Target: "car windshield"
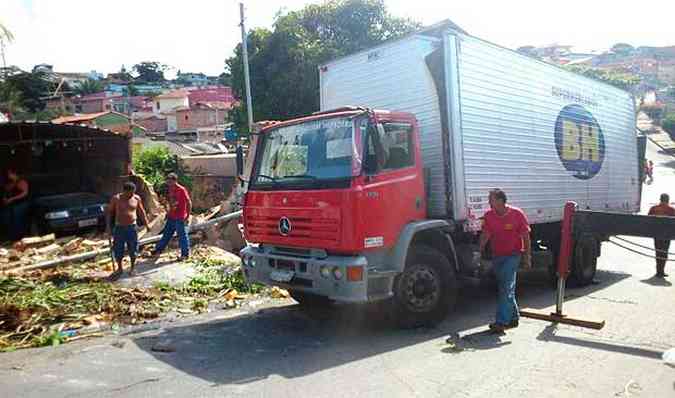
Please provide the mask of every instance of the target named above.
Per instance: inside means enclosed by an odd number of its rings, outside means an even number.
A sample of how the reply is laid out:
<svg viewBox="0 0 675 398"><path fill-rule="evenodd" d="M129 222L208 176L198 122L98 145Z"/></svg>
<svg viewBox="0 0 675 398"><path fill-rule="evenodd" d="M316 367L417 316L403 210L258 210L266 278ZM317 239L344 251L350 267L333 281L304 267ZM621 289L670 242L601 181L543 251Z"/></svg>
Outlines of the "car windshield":
<svg viewBox="0 0 675 398"><path fill-rule="evenodd" d="M353 153L357 153L354 143L354 118L328 118L280 128L272 130L265 135L262 144L262 152L258 160L258 165L253 183L257 188L269 188L314 185L318 188L326 185L327 182L348 181L352 176L355 169Z"/></svg>

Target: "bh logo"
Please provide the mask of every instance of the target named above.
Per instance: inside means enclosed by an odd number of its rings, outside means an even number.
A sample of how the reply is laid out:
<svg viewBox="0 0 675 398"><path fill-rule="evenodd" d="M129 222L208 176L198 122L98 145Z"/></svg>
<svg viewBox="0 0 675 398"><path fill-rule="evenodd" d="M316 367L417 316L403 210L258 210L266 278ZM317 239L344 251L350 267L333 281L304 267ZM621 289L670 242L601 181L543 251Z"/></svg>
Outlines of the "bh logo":
<svg viewBox="0 0 675 398"><path fill-rule="evenodd" d="M555 142L558 154L566 170L572 172L574 177L584 180L591 179L600 172L605 156L605 142L603 133L596 119L582 105L575 104L564 107L559 114L555 126Z"/></svg>

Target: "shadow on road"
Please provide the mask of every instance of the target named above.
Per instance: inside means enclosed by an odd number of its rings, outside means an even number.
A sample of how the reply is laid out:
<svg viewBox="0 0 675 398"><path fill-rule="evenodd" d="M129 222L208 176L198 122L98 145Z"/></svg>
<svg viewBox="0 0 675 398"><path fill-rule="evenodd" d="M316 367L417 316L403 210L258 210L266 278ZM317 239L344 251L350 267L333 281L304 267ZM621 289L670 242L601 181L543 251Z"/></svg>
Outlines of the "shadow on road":
<svg viewBox="0 0 675 398"><path fill-rule="evenodd" d="M543 329L541 333L537 336L537 340L547 342L552 342L571 345L593 349L606 351L629 355L642 357L660 360L662 355L660 351L651 350L628 345L621 345L611 342L602 341L588 337L582 339L568 336L560 336L556 334L558 325L552 324Z"/></svg>
<svg viewBox="0 0 675 398"><path fill-rule="evenodd" d="M154 357L190 375L206 380L215 385L248 383L275 375L285 378L296 378L448 336L457 336L462 341L459 351L475 351L499 348L509 343L498 336L485 333L473 333L473 329L484 328L493 320L495 308L495 289L484 288L465 289L458 303L456 312L437 327L412 330L398 330L377 310L377 306L338 306L329 310L306 312L296 305L267 309L233 318L215 320L195 325L171 327L156 335L136 338L135 343ZM530 272L522 277L523 285L519 290L518 299L521 307L541 309L554 305L554 295L545 273ZM598 271L599 284L572 290L568 300L587 295L619 282L630 275L619 273ZM453 352L459 348L450 345L443 352ZM169 349L164 352L152 351L159 346ZM459 337L465 330L472 333Z"/></svg>
<svg viewBox="0 0 675 398"><path fill-rule="evenodd" d="M671 287L672 283L667 280L663 278L659 278L655 276L652 277L648 279L642 280L640 282L653 286L658 287Z"/></svg>

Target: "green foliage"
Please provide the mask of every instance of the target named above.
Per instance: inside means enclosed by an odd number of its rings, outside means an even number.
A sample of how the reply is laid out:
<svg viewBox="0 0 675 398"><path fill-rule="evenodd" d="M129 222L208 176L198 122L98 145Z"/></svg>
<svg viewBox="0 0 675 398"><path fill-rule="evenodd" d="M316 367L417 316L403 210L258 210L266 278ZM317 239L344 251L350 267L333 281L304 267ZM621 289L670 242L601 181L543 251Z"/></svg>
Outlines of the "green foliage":
<svg viewBox="0 0 675 398"><path fill-rule="evenodd" d="M300 10L278 16L272 31L265 29L255 29L250 32L247 39L255 120L281 120L311 113L319 108L319 83L318 66L332 59L372 47L386 40L396 38L419 28L419 24L408 19L393 17L387 11L383 0L331 0L320 4L311 4ZM232 111L231 116L237 131L248 132L246 112L241 44L235 50L235 55L226 61L228 71L231 75L233 91L238 98L242 98L240 108Z"/></svg>
<svg viewBox="0 0 675 398"><path fill-rule="evenodd" d="M0 82L0 103L6 104L3 106L14 111L26 111L31 113L35 113L44 109L46 105L44 99L53 93L57 85L49 80L44 72L22 72L7 77L3 82Z"/></svg>
<svg viewBox="0 0 675 398"><path fill-rule="evenodd" d="M632 88L640 83L640 79L634 75L613 71L609 71L588 67L576 65L568 65L568 66L563 67L569 71L597 80L607 83L623 90L630 91Z"/></svg>
<svg viewBox="0 0 675 398"><path fill-rule="evenodd" d="M4 24L0 23L0 41L3 41L7 43L12 43L14 40L14 36L12 33Z"/></svg>
<svg viewBox="0 0 675 398"><path fill-rule="evenodd" d="M157 192L163 191L167 175L172 172L178 173L179 183L190 189L192 188L192 179L187 175L180 165L177 156L171 154L167 148L159 146L155 146L134 154L133 165L135 172L144 176Z"/></svg>
<svg viewBox="0 0 675 398"><path fill-rule="evenodd" d="M74 89L75 94L80 95L86 95L98 93L103 91L104 87L103 83L97 80L88 79L83 82L75 86Z"/></svg>
<svg viewBox="0 0 675 398"><path fill-rule="evenodd" d="M675 99L675 87L670 87L667 92L667 96L671 97L671 98Z"/></svg>
<svg viewBox="0 0 675 398"><path fill-rule="evenodd" d="M231 86L232 82L232 78L231 74L227 72L222 72L218 77L218 84L220 85L227 86Z"/></svg>
<svg viewBox="0 0 675 398"><path fill-rule="evenodd" d="M126 88L126 94L129 96L136 96L140 95L140 93L138 89L133 84L129 84Z"/></svg>
<svg viewBox="0 0 675 398"><path fill-rule="evenodd" d="M167 66L158 62L142 62L133 66L133 70L136 75L136 81L146 83L150 83L165 82L164 72L167 70Z"/></svg>
<svg viewBox="0 0 675 398"><path fill-rule="evenodd" d="M618 55L625 56L631 55L635 52L635 48L631 45L626 43L618 43L613 46L612 45L611 51L616 54Z"/></svg>
<svg viewBox="0 0 675 398"><path fill-rule="evenodd" d="M662 121L662 128L667 132L668 132L671 137L675 139L675 113L670 113L666 115Z"/></svg>

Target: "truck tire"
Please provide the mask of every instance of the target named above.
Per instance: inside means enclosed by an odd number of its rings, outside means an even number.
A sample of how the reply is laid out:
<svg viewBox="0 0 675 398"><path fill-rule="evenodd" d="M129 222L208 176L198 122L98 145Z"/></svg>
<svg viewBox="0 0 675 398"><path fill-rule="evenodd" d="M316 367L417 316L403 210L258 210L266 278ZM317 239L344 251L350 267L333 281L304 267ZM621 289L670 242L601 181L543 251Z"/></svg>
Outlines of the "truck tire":
<svg viewBox="0 0 675 398"><path fill-rule="evenodd" d="M569 277L570 286L575 287L579 287L586 286L592 283L596 273L597 267L597 256L598 258L597 247L598 244L594 238L581 236L581 238L576 241L571 259L571 269Z"/></svg>
<svg viewBox="0 0 675 398"><path fill-rule="evenodd" d="M295 290L288 291L292 298L299 303L300 306L306 308L313 308L328 307L331 302L327 297L320 296L313 294Z"/></svg>
<svg viewBox="0 0 675 398"><path fill-rule="evenodd" d="M457 300L458 290L458 283L455 271L445 255L439 251L431 247L423 245L412 246L408 254L404 271L396 277L393 288L394 296L392 301L394 317L398 325L403 328L409 328L434 325L441 321L453 310Z"/></svg>

